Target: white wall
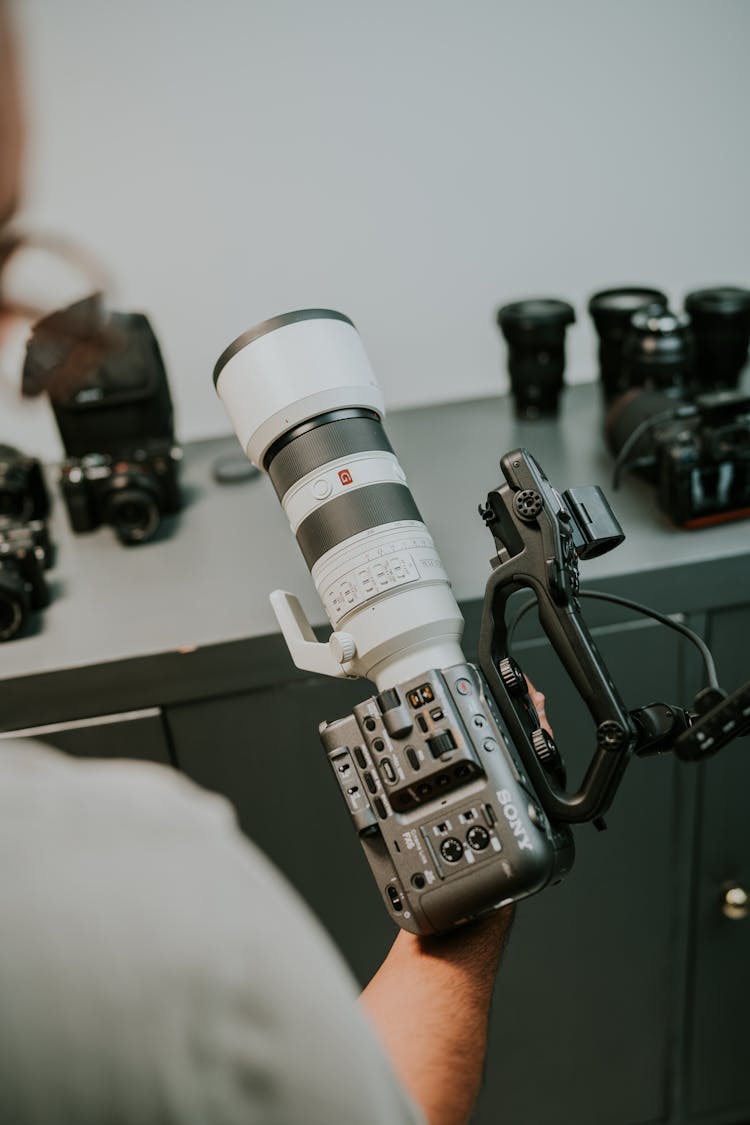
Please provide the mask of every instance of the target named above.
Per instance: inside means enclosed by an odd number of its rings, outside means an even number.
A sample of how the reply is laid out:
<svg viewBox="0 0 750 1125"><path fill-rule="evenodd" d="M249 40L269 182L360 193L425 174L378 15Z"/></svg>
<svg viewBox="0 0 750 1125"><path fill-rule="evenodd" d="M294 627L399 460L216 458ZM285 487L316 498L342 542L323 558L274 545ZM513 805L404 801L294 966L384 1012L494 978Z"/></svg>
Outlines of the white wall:
<svg viewBox="0 0 750 1125"><path fill-rule="evenodd" d="M227 432L228 424L210 384L213 363L230 339L265 317L308 305L338 307L357 323L390 406L485 395L506 386L503 350L493 316L497 304L526 295L559 295L575 303L580 321L569 334L568 380L595 376L594 339L584 305L593 289L629 281L665 286L678 305L688 288L710 283L750 284L750 165L748 143L750 5L743 0L299 0L19 0L17 21L23 39L32 133L25 220L75 236L104 259L117 279L117 308L146 310L164 347L183 439ZM1 438L49 455L58 449L44 401L20 407L4 389Z"/></svg>

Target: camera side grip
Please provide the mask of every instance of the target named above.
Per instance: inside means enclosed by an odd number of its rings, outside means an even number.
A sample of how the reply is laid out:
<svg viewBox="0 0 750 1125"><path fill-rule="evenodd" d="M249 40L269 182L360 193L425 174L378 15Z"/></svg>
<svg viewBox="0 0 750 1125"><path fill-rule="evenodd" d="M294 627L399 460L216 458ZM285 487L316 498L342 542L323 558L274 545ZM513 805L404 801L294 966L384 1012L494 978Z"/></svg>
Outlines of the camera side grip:
<svg viewBox="0 0 750 1125"><path fill-rule="evenodd" d="M488 494L487 505L479 511L496 540L497 554L485 592L479 644L479 663L547 813L554 820L573 822L598 819L610 805L638 738L636 729L583 619L578 598L578 560L614 548L624 536L601 493L595 489L599 505L592 520L588 505L577 499L584 490L564 494L577 502L567 502L552 487L533 457L523 449L508 453L500 463L507 482ZM545 766L545 751L535 743L528 697L508 673L510 657L506 613L510 595L526 587L535 593L541 625L596 724L596 747L582 784L576 792L567 792Z"/></svg>

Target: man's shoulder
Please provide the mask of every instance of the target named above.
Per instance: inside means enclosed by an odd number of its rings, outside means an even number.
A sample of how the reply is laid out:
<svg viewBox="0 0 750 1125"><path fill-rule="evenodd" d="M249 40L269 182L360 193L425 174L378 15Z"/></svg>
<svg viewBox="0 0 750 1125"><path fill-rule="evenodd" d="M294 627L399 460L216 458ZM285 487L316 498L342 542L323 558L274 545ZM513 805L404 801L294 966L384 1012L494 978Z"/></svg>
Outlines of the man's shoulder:
<svg viewBox="0 0 750 1125"><path fill-rule="evenodd" d="M21 1083L33 1054L36 1084L47 1048L52 1077L85 1071L140 1092L145 1104L158 1090L175 1106L190 1102L195 1120L228 1121L253 1108L248 1120L369 1123L412 1121L409 1106L356 1002L357 986L338 952L297 892L240 831L231 805L166 767L139 762L76 760L37 744L0 744L0 878L2 882L0 972L5 1018L0 1013L0 1045L5 1044L6 1067L15 1056L14 1074L0 1076L0 1119L19 1121L2 1101ZM72 1116L82 1123L105 1119L109 1088L75 1089L66 1080L49 1088L50 1105L62 1098L91 1107ZM92 1026L99 1029L93 1041L83 1033Z"/></svg>

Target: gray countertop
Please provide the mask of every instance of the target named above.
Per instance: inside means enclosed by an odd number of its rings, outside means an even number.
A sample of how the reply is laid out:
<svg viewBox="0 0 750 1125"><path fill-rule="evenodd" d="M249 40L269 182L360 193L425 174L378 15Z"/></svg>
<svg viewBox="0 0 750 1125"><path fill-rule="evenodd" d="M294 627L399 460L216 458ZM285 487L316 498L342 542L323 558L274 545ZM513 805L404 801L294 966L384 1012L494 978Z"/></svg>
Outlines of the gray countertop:
<svg viewBox="0 0 750 1125"><path fill-rule="evenodd" d="M190 444L185 451L183 478L188 500L185 509L156 541L134 548L122 548L109 527L81 537L72 535L56 488L51 527L58 547L56 569L50 573L54 601L38 618L33 633L0 646L0 681L175 652L184 652L277 633L267 594L277 586L297 592L314 624L325 621L312 582L269 482L261 476L241 484L218 486L212 478L211 467L219 455L239 449L234 437ZM608 555L582 565L582 580L599 584L641 574L660 572L678 610L683 576L696 570L722 588L726 602L750 601L750 521L741 521L691 533L675 529L658 509L653 491L643 482L627 477L617 494L610 489L612 462L601 439L601 405L596 385L579 385L566 390L559 420L520 424L513 418L510 400L504 397L454 403L392 413L385 425L423 516L434 537L460 603L481 598L493 542L477 513L477 505L500 480L499 456L521 445L531 450L556 488L595 483L602 485L626 533L625 543Z"/></svg>

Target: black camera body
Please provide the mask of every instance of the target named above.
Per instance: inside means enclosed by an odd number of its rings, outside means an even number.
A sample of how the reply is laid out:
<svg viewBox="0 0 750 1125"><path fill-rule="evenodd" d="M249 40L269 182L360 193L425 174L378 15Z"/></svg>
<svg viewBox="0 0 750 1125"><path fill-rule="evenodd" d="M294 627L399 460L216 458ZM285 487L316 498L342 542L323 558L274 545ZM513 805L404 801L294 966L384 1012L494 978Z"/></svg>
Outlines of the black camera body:
<svg viewBox="0 0 750 1125"><path fill-rule="evenodd" d="M41 520L32 520L22 524L12 519L0 517L0 642L11 640L23 629L30 613L43 608L49 604L49 592L44 573L51 560L51 547L45 523Z"/></svg>
<svg viewBox="0 0 750 1125"><path fill-rule="evenodd" d="M182 454L174 439L173 408L166 374L158 343L147 318L141 313L102 313L98 302L92 298L47 317L35 326L27 351L23 384L46 388L66 454L61 473L61 487L73 531L86 533L105 523L111 524L123 544L143 543L155 534L162 516L176 513L183 506L177 477Z"/></svg>
<svg viewBox="0 0 750 1125"><path fill-rule="evenodd" d="M676 525L690 529L750 516L750 396L739 391L721 390L701 393L683 401L654 391L630 390L611 406L605 425L605 432L611 450L617 458L618 472L626 468L637 471L656 486L660 506Z"/></svg>
<svg viewBox="0 0 750 1125"><path fill-rule="evenodd" d="M170 441L156 439L128 451L127 455L117 458L103 454L91 454L81 458L66 459L61 467L60 484L72 529L77 533L86 533L106 523L112 526L123 543L141 542L151 538L158 528L161 516L178 512L182 505L178 479L181 450Z"/></svg>
<svg viewBox="0 0 750 1125"><path fill-rule="evenodd" d="M49 513L49 497L39 460L25 455L13 447L0 443L0 517L21 522L32 520L44 520Z"/></svg>

